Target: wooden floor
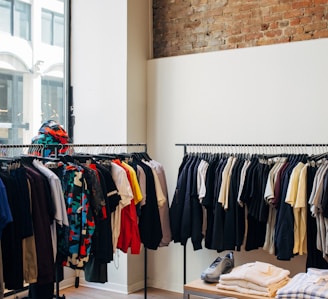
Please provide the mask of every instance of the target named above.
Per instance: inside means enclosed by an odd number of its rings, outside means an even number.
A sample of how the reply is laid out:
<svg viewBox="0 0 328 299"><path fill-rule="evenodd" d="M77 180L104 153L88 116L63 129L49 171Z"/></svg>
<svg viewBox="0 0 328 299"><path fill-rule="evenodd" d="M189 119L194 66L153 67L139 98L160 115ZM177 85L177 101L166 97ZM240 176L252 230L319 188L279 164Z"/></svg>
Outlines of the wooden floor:
<svg viewBox="0 0 328 299"><path fill-rule="evenodd" d="M65 299L87 299L85 298L92 299L141 299L145 298L145 295L143 289L135 293L129 294L123 294L112 292L80 286L78 288L72 287L64 289L60 291L60 296L65 295ZM161 298L170 299L179 299L183 298L183 294L179 293L170 292L158 289L148 288L147 291L147 299L157 299Z"/></svg>

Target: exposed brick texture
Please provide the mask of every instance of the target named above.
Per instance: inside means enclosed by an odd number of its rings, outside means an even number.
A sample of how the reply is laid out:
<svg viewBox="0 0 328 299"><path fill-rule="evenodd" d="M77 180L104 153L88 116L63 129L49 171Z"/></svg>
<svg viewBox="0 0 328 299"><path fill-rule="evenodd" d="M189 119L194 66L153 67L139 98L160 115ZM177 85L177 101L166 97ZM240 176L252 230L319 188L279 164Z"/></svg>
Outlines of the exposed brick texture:
<svg viewBox="0 0 328 299"><path fill-rule="evenodd" d="M228 0L153 0L153 38L154 58L174 56L188 54L257 46L298 41L321 38L328 38L328 0L246 0L242 1Z"/></svg>

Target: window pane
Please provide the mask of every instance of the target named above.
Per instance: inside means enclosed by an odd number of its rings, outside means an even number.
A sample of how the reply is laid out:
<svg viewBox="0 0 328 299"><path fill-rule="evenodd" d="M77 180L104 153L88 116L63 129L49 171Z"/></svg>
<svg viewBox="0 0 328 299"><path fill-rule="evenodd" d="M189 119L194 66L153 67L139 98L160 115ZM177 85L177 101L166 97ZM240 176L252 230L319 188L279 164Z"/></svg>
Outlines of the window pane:
<svg viewBox="0 0 328 299"><path fill-rule="evenodd" d="M42 42L49 44L52 44L52 13L48 11L43 10L42 13Z"/></svg>
<svg viewBox="0 0 328 299"><path fill-rule="evenodd" d="M18 75L8 75L0 73L0 143L7 143L13 140L17 143L21 143L22 134L22 130L23 108L23 90L22 85L23 83L22 76Z"/></svg>
<svg viewBox="0 0 328 299"><path fill-rule="evenodd" d="M8 103L9 93L8 95L10 88L10 81L8 76L2 75L0 73L0 121L1 123L10 121L9 120L8 117Z"/></svg>
<svg viewBox="0 0 328 299"><path fill-rule="evenodd" d="M61 15L54 14L54 45L63 47L64 45L64 17Z"/></svg>
<svg viewBox="0 0 328 299"><path fill-rule="evenodd" d="M63 94L64 87L63 86L63 81L55 80L51 80L43 79L42 82L42 122L49 120L55 120L60 123L65 123L63 118L64 114L63 112L64 104L63 106L64 101Z"/></svg>
<svg viewBox="0 0 328 299"><path fill-rule="evenodd" d="M6 32L11 33L11 1L5 0L0 0L0 30Z"/></svg>
<svg viewBox="0 0 328 299"><path fill-rule="evenodd" d="M27 40L30 40L30 30L31 16L31 12L30 5L20 2L16 1L18 2L15 2L14 25L14 35L23 38Z"/></svg>
<svg viewBox="0 0 328 299"><path fill-rule="evenodd" d="M66 36L65 30L69 29L66 22L66 9L69 5L66 0L62 1L54 0L35 0L20 2L16 0L0 0L0 36L4 36L3 43L0 39L0 143L17 144L21 143L30 144L33 137L37 135L42 122L49 119L54 119L65 127L67 126L67 86L66 71L67 73L65 54L69 53L64 37ZM12 37L8 38L1 34L5 30L16 33ZM39 19L31 19L36 16ZM23 40L22 37L30 41ZM15 6L11 7L12 2ZM54 40L54 31L56 36Z"/></svg>

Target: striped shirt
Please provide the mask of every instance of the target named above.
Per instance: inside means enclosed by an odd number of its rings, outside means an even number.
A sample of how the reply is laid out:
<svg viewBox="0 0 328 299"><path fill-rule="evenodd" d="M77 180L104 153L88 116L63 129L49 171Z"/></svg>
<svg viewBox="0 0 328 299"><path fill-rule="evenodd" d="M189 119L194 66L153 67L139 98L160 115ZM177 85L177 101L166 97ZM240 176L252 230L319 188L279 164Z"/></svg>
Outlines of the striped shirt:
<svg viewBox="0 0 328 299"><path fill-rule="evenodd" d="M294 276L287 285L278 290L276 297L278 299L324 299L328 298L328 270L322 270L313 268L309 268L307 273L299 273Z"/></svg>

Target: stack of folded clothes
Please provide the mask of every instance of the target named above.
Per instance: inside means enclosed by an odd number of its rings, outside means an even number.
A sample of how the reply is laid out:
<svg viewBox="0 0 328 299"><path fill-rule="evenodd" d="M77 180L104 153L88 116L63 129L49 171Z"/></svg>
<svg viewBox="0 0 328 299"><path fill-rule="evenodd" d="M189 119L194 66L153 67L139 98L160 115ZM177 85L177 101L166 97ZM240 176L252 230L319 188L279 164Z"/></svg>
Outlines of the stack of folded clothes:
<svg viewBox="0 0 328 299"><path fill-rule="evenodd" d="M324 270L313 268L309 268L306 273L299 273L294 276L287 285L277 291L277 295L276 298L281 299L324 299L328 298L328 270Z"/></svg>
<svg viewBox="0 0 328 299"><path fill-rule="evenodd" d="M230 273L221 275L218 283L216 288L232 291L234 291L245 294L257 295L261 296L274 297L276 294L277 290L286 285L290 280L289 276L290 272L286 270L267 263L257 261L252 263L247 263L243 265L235 267Z"/></svg>

